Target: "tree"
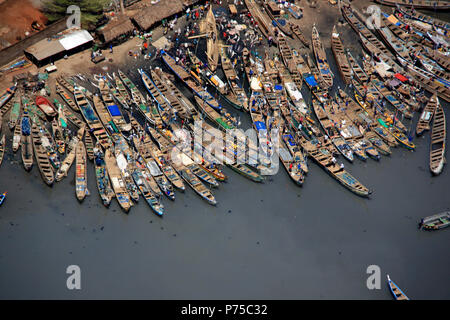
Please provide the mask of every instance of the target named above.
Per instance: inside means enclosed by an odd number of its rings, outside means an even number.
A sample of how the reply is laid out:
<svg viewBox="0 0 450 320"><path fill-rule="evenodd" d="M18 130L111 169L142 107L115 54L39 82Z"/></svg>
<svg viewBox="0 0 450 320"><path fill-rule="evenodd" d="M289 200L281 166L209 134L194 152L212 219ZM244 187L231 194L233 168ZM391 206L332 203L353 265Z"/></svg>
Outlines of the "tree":
<svg viewBox="0 0 450 320"><path fill-rule="evenodd" d="M94 27L99 19L103 16L103 10L104 6L112 0L46 0L43 4L43 12L47 17L50 23L58 20L65 17L67 8L71 5L75 5L79 7L81 12L81 21L82 27L90 29Z"/></svg>

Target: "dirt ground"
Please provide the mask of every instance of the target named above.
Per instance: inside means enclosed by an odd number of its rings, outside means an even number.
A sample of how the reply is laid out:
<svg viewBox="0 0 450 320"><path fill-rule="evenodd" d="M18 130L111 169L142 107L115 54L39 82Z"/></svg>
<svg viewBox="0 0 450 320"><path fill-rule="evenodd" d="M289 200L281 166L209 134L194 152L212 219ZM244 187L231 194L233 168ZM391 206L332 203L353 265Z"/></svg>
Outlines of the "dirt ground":
<svg viewBox="0 0 450 320"><path fill-rule="evenodd" d="M16 43L20 39L25 38L25 33L28 32L31 34L37 31L31 27L32 21L36 21L40 24L43 25L48 21L44 15L34 4L31 0L0 0L0 38L12 44Z"/></svg>

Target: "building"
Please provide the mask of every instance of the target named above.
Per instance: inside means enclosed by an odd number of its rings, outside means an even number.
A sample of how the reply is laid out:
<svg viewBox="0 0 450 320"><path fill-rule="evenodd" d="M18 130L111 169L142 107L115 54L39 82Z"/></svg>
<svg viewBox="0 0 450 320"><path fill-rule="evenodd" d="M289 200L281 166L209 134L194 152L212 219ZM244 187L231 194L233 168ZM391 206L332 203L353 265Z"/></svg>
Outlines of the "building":
<svg viewBox="0 0 450 320"><path fill-rule="evenodd" d="M83 50L92 46L93 38L88 31L77 28L70 28L58 33L50 38L45 39L38 42L24 50L27 57L38 66L42 66L50 63L62 58L66 55L70 55Z"/></svg>

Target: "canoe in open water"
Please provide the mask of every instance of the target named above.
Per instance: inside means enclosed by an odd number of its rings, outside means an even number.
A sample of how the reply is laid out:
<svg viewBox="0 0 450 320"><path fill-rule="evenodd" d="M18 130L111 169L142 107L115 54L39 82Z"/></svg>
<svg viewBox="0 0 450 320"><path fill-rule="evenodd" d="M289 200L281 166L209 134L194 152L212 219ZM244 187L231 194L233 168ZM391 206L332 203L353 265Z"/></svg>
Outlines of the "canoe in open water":
<svg viewBox="0 0 450 320"><path fill-rule="evenodd" d="M389 275L387 275L388 283L388 285L393 296L394 296L395 300L409 300L409 299L397 285L390 279Z"/></svg>
<svg viewBox="0 0 450 320"><path fill-rule="evenodd" d="M448 211L446 212L440 213L435 215L429 216L422 219L419 225L422 229L427 230L438 230L450 226L450 212Z"/></svg>
<svg viewBox="0 0 450 320"><path fill-rule="evenodd" d="M431 136L430 153L430 169L434 175L439 175L442 171L445 163L446 137L446 123L445 114L438 100L437 99L438 103L433 122L432 132Z"/></svg>

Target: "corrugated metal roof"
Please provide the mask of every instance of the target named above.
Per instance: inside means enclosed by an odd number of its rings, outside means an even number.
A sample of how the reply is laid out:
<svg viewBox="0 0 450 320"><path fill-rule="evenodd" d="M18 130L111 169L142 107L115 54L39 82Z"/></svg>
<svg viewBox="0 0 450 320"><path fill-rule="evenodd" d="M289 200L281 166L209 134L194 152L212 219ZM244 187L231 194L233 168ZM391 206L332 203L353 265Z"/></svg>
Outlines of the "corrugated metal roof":
<svg viewBox="0 0 450 320"><path fill-rule="evenodd" d="M93 38L89 33L88 31L84 30L80 30L71 33L65 36L59 40L59 41L64 48L66 50L70 50L76 47L80 46L93 40Z"/></svg>

